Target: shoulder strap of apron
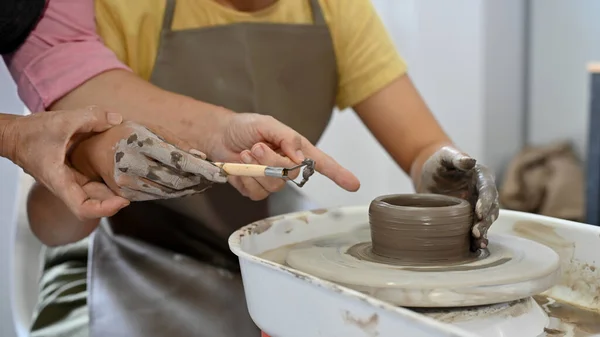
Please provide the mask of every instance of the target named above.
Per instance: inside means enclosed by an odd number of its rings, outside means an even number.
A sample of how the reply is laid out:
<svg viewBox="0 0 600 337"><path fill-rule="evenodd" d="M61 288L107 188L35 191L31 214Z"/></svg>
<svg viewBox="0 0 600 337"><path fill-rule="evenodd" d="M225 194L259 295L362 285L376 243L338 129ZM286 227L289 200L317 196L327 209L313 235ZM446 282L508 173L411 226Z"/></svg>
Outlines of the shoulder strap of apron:
<svg viewBox="0 0 600 337"><path fill-rule="evenodd" d="M166 0L165 10L163 17L163 22L160 35L159 43L156 56L155 66L156 68L156 64L160 61L164 52L163 47L165 37L166 39L170 35L172 27L173 20L176 0ZM153 70L152 74L150 78L150 82L152 83L155 75Z"/></svg>
<svg viewBox="0 0 600 337"><path fill-rule="evenodd" d="M170 32L172 28L173 19L175 10L176 0L166 0L166 5L164 13L163 20L162 31L165 32Z"/></svg>
<svg viewBox="0 0 600 337"><path fill-rule="evenodd" d="M314 24L318 25L322 25L326 24L322 10L318 0L310 0ZM283 0L278 0L281 1Z"/></svg>

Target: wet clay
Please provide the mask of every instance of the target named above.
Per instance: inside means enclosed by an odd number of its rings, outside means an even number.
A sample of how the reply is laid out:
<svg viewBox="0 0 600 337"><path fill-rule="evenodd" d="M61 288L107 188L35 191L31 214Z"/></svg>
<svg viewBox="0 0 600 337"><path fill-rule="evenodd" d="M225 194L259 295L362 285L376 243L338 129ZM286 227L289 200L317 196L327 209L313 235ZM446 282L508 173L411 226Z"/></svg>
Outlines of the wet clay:
<svg viewBox="0 0 600 337"><path fill-rule="evenodd" d="M186 152L165 141L160 137L142 125L127 121L121 126L128 129L129 135L125 138L120 139L113 148L115 152L114 159L114 174L113 178L119 188L121 195L133 201L176 198L202 192L211 186L213 182L224 183L228 180L221 173L221 169L203 159L197 154Z"/></svg>
<svg viewBox="0 0 600 337"><path fill-rule="evenodd" d="M523 299L543 292L554 285L558 276L559 259L557 254L551 249L535 242L517 237L493 234L488 249L479 251L480 255L474 260L463 263L451 264L415 264L404 262L400 264L395 260L391 263L367 261L356 257L352 252L352 247L362 247L371 242L371 230L365 218L364 223L350 225L349 231L319 236L303 241L294 242L261 253L259 257L276 263L355 290L400 306L417 307L460 307L485 305ZM280 221L270 227L269 232L283 239L296 233L307 226L318 226L309 219L309 225L293 217L289 217L290 222Z"/></svg>
<svg viewBox="0 0 600 337"><path fill-rule="evenodd" d="M442 271L460 271L486 268L504 263L510 260L510 258L499 260L493 260L488 263L478 264L472 264L468 262L485 261L490 255L488 250L479 250L478 252L470 254L469 258L452 261L439 262L441 261L428 263L427 261L424 262L418 259L394 258L378 255L373 252L372 246L372 242L362 242L349 248L346 253L362 261L377 263L382 263L387 265L404 267L403 270L411 270L427 272Z"/></svg>
<svg viewBox="0 0 600 337"><path fill-rule="evenodd" d="M552 298L541 295L532 296L538 304L543 308L550 318L550 323L545 330L545 336L560 336L585 337L598 336L600 333L600 312L593 311L588 309L578 307L574 305L556 300Z"/></svg>
<svg viewBox="0 0 600 337"><path fill-rule="evenodd" d="M439 266L433 265L416 265L404 262L397 259L375 256L372 251L370 241L360 242L356 244L352 244L353 240L358 241L363 240L362 229L346 233L329 235L315 239L287 245L263 252L259 256L267 260L290 267L286 260L289 252L294 249L313 246L316 247L337 247L348 244L352 246L345 253L362 261L387 264L385 265L402 267L402 270L407 271L427 272L431 273L453 271L469 271L496 267L512 261L512 254L508 253L505 249L497 249L493 258L490 258L490 250L481 250L471 259L467 263L445 264ZM272 222L267 219L257 222L258 226L254 231L264 232L262 225L270 227ZM282 219L280 217L274 220ZM287 230L286 233L292 232Z"/></svg>
<svg viewBox="0 0 600 337"><path fill-rule="evenodd" d="M478 252L474 253L470 251L470 234L472 223L472 209L470 204L462 199L440 195L426 194L399 194L378 197L371 202L369 210L369 219L372 243L372 253L369 258L381 263L388 263L391 258L399 264L416 265L440 265L465 263L477 258ZM366 259L359 254L353 255L358 258Z"/></svg>

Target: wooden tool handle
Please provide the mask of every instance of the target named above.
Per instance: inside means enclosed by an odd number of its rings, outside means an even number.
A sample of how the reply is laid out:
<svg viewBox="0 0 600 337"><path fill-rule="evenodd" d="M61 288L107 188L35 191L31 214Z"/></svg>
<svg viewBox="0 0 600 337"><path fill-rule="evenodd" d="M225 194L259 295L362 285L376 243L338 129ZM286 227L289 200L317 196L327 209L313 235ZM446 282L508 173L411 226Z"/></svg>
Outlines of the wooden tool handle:
<svg viewBox="0 0 600 337"><path fill-rule="evenodd" d="M253 164L249 164L227 163L222 163L216 162L215 165L221 168L229 175L233 176L256 177L265 177L265 170L268 166Z"/></svg>

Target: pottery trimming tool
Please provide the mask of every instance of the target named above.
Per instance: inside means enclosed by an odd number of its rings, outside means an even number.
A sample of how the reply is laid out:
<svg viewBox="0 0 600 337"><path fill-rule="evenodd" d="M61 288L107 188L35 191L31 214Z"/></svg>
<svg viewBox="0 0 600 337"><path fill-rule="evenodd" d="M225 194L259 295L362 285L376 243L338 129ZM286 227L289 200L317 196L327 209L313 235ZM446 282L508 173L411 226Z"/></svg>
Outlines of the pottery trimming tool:
<svg viewBox="0 0 600 337"><path fill-rule="evenodd" d="M291 181L299 187L303 187L315 171L315 161L311 159L305 159L303 162L295 166L287 168L281 167L276 167L254 164L230 163L214 162L213 164L221 168L225 174L230 176L253 177L270 177L279 178ZM301 182L297 182L293 179L291 177L296 170L302 170L301 174L302 178Z"/></svg>

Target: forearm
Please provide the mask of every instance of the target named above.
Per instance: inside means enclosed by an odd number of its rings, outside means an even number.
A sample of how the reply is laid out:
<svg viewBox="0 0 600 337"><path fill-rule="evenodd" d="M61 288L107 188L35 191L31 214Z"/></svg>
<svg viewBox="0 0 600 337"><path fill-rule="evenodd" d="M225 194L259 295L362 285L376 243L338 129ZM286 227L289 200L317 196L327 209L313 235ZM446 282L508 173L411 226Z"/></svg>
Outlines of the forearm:
<svg viewBox="0 0 600 337"><path fill-rule="evenodd" d="M419 171L424 161L442 146L452 144L451 140L441 127L425 103L407 75L405 75L390 84L369 98L357 105L355 109L362 120L382 145L404 171L414 177L415 171Z"/></svg>
<svg viewBox="0 0 600 337"><path fill-rule="evenodd" d="M135 74L122 70L112 70L101 74L89 80L53 104L49 109L56 110L72 109L83 106L94 105L100 105L110 111L122 114L124 119L134 121L143 125L154 126L159 126L177 134L199 150L204 150L206 139L197 135L208 135L219 123L218 114L233 113L223 108L163 90L141 79Z"/></svg>
<svg viewBox="0 0 600 337"><path fill-rule="evenodd" d="M99 219L82 221L77 218L58 197L53 194L45 187L36 182L29 192L27 203L27 211L31 230L38 239L47 246L55 246L62 245L78 241L89 235L99 225Z"/></svg>

